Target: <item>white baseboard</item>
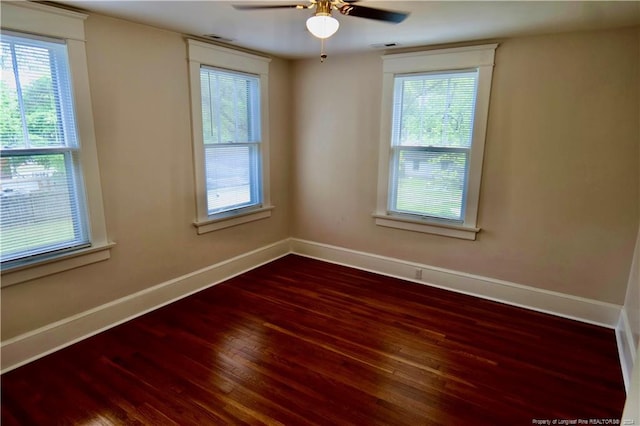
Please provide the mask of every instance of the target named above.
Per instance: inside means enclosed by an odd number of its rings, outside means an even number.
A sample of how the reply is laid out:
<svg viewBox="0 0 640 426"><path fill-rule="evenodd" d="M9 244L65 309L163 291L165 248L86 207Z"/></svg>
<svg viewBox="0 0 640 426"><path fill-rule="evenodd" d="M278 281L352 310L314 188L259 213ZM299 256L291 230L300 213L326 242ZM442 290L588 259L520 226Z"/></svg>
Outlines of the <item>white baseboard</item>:
<svg viewBox="0 0 640 426"><path fill-rule="evenodd" d="M611 329L615 328L619 321L621 306L566 294L535 288L514 283L431 266L339 247L292 238L291 249L293 253L329 262L352 267L448 290L571 319L606 327Z"/></svg>
<svg viewBox="0 0 640 426"><path fill-rule="evenodd" d="M1 361L1 373L4 373L84 339L178 300L264 264L286 255L290 252L289 238L204 268L92 309L7 340L0 345Z"/></svg>
<svg viewBox="0 0 640 426"><path fill-rule="evenodd" d="M629 320L625 309L622 308L619 320L615 330L621 367L623 375L625 386L628 392L630 388L632 372L636 359L636 349Z"/></svg>

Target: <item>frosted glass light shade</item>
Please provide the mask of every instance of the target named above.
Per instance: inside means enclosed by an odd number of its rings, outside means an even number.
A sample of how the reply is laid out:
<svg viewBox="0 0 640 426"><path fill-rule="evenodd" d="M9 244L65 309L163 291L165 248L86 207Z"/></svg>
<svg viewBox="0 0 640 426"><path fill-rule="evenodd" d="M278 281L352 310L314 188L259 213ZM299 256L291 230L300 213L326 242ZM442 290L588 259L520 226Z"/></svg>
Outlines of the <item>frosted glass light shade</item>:
<svg viewBox="0 0 640 426"><path fill-rule="evenodd" d="M311 17L306 21L306 25L309 31L316 37L321 39L325 39L335 34L339 27L339 23L337 19L336 19L331 16L316 15Z"/></svg>

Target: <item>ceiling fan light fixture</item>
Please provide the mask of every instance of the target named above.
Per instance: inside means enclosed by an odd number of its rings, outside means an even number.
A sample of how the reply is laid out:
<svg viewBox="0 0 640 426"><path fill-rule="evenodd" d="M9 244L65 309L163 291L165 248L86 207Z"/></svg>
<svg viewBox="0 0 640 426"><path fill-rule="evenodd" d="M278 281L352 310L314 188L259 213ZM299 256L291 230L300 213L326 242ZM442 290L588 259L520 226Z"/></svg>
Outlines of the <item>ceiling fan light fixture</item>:
<svg viewBox="0 0 640 426"><path fill-rule="evenodd" d="M339 25L339 21L336 19L329 15L323 15L317 14L307 19L306 24L307 28L311 33L311 34L320 39L325 39L330 37L338 31Z"/></svg>

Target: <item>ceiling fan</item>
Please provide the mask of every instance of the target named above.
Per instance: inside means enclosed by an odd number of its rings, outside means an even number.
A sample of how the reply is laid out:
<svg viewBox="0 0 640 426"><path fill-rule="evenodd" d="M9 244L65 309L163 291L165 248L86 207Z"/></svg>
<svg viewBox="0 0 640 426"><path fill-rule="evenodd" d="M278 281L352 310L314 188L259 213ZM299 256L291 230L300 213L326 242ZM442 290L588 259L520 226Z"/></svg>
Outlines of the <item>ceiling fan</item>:
<svg viewBox="0 0 640 426"><path fill-rule="evenodd" d="M335 34L339 27L339 21L330 15L332 10L336 10L343 15L365 18L393 23L400 23L410 14L407 12L385 10L357 5L358 0L309 0L309 4L269 5L251 5L237 4L232 6L239 10L278 9L315 9L314 14L307 20L306 24L308 29L314 36L323 40ZM323 51L321 55L321 60L327 58Z"/></svg>

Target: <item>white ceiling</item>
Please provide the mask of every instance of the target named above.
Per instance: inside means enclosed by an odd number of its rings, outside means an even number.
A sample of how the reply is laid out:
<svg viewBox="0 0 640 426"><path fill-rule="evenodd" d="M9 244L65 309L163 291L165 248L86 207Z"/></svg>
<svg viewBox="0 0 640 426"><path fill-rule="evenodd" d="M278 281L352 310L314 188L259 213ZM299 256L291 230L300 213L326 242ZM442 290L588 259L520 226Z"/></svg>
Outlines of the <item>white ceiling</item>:
<svg viewBox="0 0 640 426"><path fill-rule="evenodd" d="M364 6L411 12L410 16L400 25L332 13L341 22L338 33L326 41L326 51L330 55L375 49L371 46L396 42L402 47L407 47L569 31L624 27L640 25L640 1L395 1L364 1L357 4ZM293 4L305 2L275 0L197 1L162 1L148 0L128 1L70 0L59 2L83 9L192 35L215 34L232 40L231 44L287 58L313 57L320 54L320 41L309 34L305 27L305 20L312 13L307 10L286 9L239 11L231 6L240 3Z"/></svg>

